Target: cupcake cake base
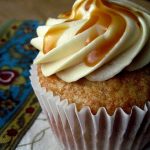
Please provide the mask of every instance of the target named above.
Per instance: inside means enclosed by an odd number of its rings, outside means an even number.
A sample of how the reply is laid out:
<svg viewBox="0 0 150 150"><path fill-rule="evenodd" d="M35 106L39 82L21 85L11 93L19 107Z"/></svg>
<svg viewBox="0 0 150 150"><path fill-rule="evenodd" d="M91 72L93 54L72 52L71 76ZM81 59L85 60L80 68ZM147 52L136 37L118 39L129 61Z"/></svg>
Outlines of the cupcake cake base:
<svg viewBox="0 0 150 150"><path fill-rule="evenodd" d="M39 101L43 110L47 116L52 130L56 136L56 137L65 149L70 150L143 150L147 146L150 141L150 102L145 103L143 110L137 106L133 106L130 113L126 113L122 108L117 108L111 116L104 107L99 108L98 113L93 114L88 106L84 106L79 111L75 103L70 104L67 99L63 99L59 96L53 93L52 91L48 91L40 84L36 65L32 65L30 73L32 73L30 77L32 86Z"/></svg>

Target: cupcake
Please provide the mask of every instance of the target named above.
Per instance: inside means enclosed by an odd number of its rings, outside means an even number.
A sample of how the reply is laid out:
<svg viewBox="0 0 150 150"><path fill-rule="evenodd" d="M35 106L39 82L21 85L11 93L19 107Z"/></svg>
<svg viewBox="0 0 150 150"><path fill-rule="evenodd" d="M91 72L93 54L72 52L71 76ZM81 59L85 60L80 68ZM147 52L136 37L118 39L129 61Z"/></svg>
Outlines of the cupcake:
<svg viewBox="0 0 150 150"><path fill-rule="evenodd" d="M31 44L39 50L39 54L35 59L31 69L31 83L43 110L47 116L51 127L59 142L65 149L76 150L142 150L150 145L150 56L150 16L148 12L139 6L133 3L125 1L119 2L109 2L106 0L77 0L74 4L71 11L63 14L60 14L57 19L49 18L44 26L37 27L37 37L31 40Z"/></svg>

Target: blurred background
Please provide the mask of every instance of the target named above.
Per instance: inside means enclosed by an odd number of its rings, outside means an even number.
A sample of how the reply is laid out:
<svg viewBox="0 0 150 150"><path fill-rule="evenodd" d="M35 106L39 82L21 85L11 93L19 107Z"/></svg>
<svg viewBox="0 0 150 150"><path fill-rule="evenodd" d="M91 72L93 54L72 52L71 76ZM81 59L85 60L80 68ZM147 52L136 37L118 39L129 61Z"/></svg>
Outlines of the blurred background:
<svg viewBox="0 0 150 150"><path fill-rule="evenodd" d="M0 0L0 23L9 19L15 18L16 19L40 19L44 20L51 16L51 17L55 17L61 12L63 12L70 9L74 1L75 0Z"/></svg>
<svg viewBox="0 0 150 150"><path fill-rule="evenodd" d="M55 17L61 12L63 12L70 9L72 5L75 0L0 0L0 23L9 19L15 18L18 19L40 19L44 20L51 16L51 17ZM150 8L150 0L133 0L131 1L135 1L141 5L145 5L143 6L148 9Z"/></svg>

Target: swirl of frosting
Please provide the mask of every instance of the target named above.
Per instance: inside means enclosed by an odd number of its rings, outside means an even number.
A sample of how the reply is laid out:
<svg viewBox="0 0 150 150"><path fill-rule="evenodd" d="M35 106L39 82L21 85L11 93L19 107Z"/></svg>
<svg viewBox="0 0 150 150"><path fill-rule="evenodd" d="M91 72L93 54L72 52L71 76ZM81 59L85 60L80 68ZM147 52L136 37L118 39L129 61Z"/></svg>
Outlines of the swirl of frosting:
<svg viewBox="0 0 150 150"><path fill-rule="evenodd" d="M146 65L150 62L150 16L147 12L142 11L134 4L129 2L113 3L106 0L77 0L73 6L72 11L60 15L58 19L49 18L45 26L41 26L37 28L37 33L38 37L31 40L31 44L41 51L40 52L34 61L35 64L41 64L42 71L45 76L49 76L55 74L61 79L67 82L72 82L84 77L92 81L103 81L111 78L117 74L124 69L131 71L141 68Z"/></svg>

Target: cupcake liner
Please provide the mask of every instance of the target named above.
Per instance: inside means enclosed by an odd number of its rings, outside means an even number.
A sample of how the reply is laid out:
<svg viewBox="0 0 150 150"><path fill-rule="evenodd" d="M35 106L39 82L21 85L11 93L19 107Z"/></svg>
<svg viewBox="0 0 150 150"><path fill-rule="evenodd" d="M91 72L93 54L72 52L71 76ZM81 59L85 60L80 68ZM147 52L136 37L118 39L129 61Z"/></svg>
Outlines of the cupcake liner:
<svg viewBox="0 0 150 150"><path fill-rule="evenodd" d="M37 73L37 66L32 64L30 72L31 74L30 78L33 88L43 110L47 116L51 127L53 132L61 145L61 147L70 150L143 150L150 142L150 102L146 103L143 110L136 106L133 106L132 110L130 114L125 113L121 108L117 108L113 115L111 116L108 114L105 108L100 108L96 115L92 114L89 107L84 107L78 112L75 104L68 104L68 101L65 99L60 101L60 97L53 95L53 92L47 92L44 88L40 86L39 79Z"/></svg>

